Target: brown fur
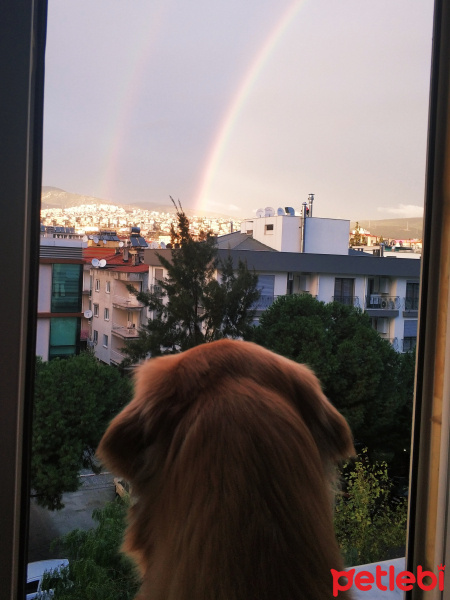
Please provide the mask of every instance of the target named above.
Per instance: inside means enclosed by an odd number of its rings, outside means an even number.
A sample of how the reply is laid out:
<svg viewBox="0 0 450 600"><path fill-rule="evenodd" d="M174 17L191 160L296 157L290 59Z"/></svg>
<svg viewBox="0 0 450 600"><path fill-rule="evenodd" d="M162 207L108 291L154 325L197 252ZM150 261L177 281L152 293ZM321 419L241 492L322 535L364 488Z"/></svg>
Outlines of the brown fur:
<svg viewBox="0 0 450 600"><path fill-rule="evenodd" d="M112 422L99 446L98 455L113 472L128 479L138 500L131 510L123 549L134 557L141 571L143 583L138 599L145 600L323 600L332 598L331 568L341 570L342 564L333 530L332 515L331 473L337 462L354 453L350 430L345 420L323 395L319 382L309 369L248 342L223 340L194 348L181 354L152 359L137 369L135 398Z"/></svg>

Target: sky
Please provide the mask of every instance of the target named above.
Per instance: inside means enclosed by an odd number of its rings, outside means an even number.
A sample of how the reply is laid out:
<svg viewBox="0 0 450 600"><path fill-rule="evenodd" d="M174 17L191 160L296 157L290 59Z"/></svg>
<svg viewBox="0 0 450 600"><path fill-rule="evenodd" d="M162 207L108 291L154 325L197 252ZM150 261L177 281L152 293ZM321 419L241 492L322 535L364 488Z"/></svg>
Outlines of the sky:
<svg viewBox="0 0 450 600"><path fill-rule="evenodd" d="M184 207L208 210L242 218L252 216L257 208L293 206L298 212L310 193L315 193L314 216L355 220L421 216L423 209L433 4L429 0L193 0L49 0L45 91L43 184L124 204L167 201L170 195L181 201Z"/></svg>

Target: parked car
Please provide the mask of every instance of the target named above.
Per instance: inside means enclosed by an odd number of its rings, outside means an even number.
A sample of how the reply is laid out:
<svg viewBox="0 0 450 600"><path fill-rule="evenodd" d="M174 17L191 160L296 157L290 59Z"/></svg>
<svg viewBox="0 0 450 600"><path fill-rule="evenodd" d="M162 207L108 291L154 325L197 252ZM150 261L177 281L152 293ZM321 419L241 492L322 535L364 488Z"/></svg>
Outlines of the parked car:
<svg viewBox="0 0 450 600"><path fill-rule="evenodd" d="M115 490L116 495L121 497L122 498L129 497L131 493L131 488L130 484L125 480L117 477L113 479Z"/></svg>
<svg viewBox="0 0 450 600"><path fill-rule="evenodd" d="M32 600L36 598L44 598L52 596L52 591L43 592L41 588L44 573L50 571L57 571L69 565L69 561L66 559L52 559L48 560L39 561L28 563L27 569L26 600Z"/></svg>

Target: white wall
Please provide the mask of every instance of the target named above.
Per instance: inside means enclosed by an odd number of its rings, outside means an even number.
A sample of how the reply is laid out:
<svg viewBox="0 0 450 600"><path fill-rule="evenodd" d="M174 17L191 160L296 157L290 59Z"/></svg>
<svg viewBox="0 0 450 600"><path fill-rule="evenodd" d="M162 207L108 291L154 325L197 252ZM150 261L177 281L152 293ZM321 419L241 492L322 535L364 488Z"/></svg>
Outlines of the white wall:
<svg viewBox="0 0 450 600"><path fill-rule="evenodd" d="M38 313L43 312L47 313L51 312L51 302L52 280L52 264L39 264L39 275L38 298Z"/></svg>
<svg viewBox="0 0 450 600"><path fill-rule="evenodd" d="M37 318L37 327L36 350L36 355L42 357L43 361L48 361L49 349L50 327L50 318Z"/></svg>
<svg viewBox="0 0 450 600"><path fill-rule="evenodd" d="M305 252L309 253L322 254L347 255L349 246L349 239L350 221L334 219L327 219L310 217L305 219Z"/></svg>
<svg viewBox="0 0 450 600"><path fill-rule="evenodd" d="M253 238L258 241L276 250L286 252L301 252L301 232L300 227L302 218L293 216L284 215L282 216L264 217L244 220L241 224L241 232L246 233L253 230ZM274 226L272 230L267 230L267 225Z"/></svg>

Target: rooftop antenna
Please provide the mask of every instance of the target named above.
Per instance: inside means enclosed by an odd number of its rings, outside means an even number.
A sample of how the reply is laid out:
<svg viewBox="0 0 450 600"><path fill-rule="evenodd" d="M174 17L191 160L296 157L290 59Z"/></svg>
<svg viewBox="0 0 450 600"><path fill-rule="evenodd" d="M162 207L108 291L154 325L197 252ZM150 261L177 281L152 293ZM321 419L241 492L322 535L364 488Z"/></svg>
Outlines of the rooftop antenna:
<svg viewBox="0 0 450 600"><path fill-rule="evenodd" d="M309 216L312 217L313 213L313 207L314 197L314 193L310 193L308 196L309 212Z"/></svg>

